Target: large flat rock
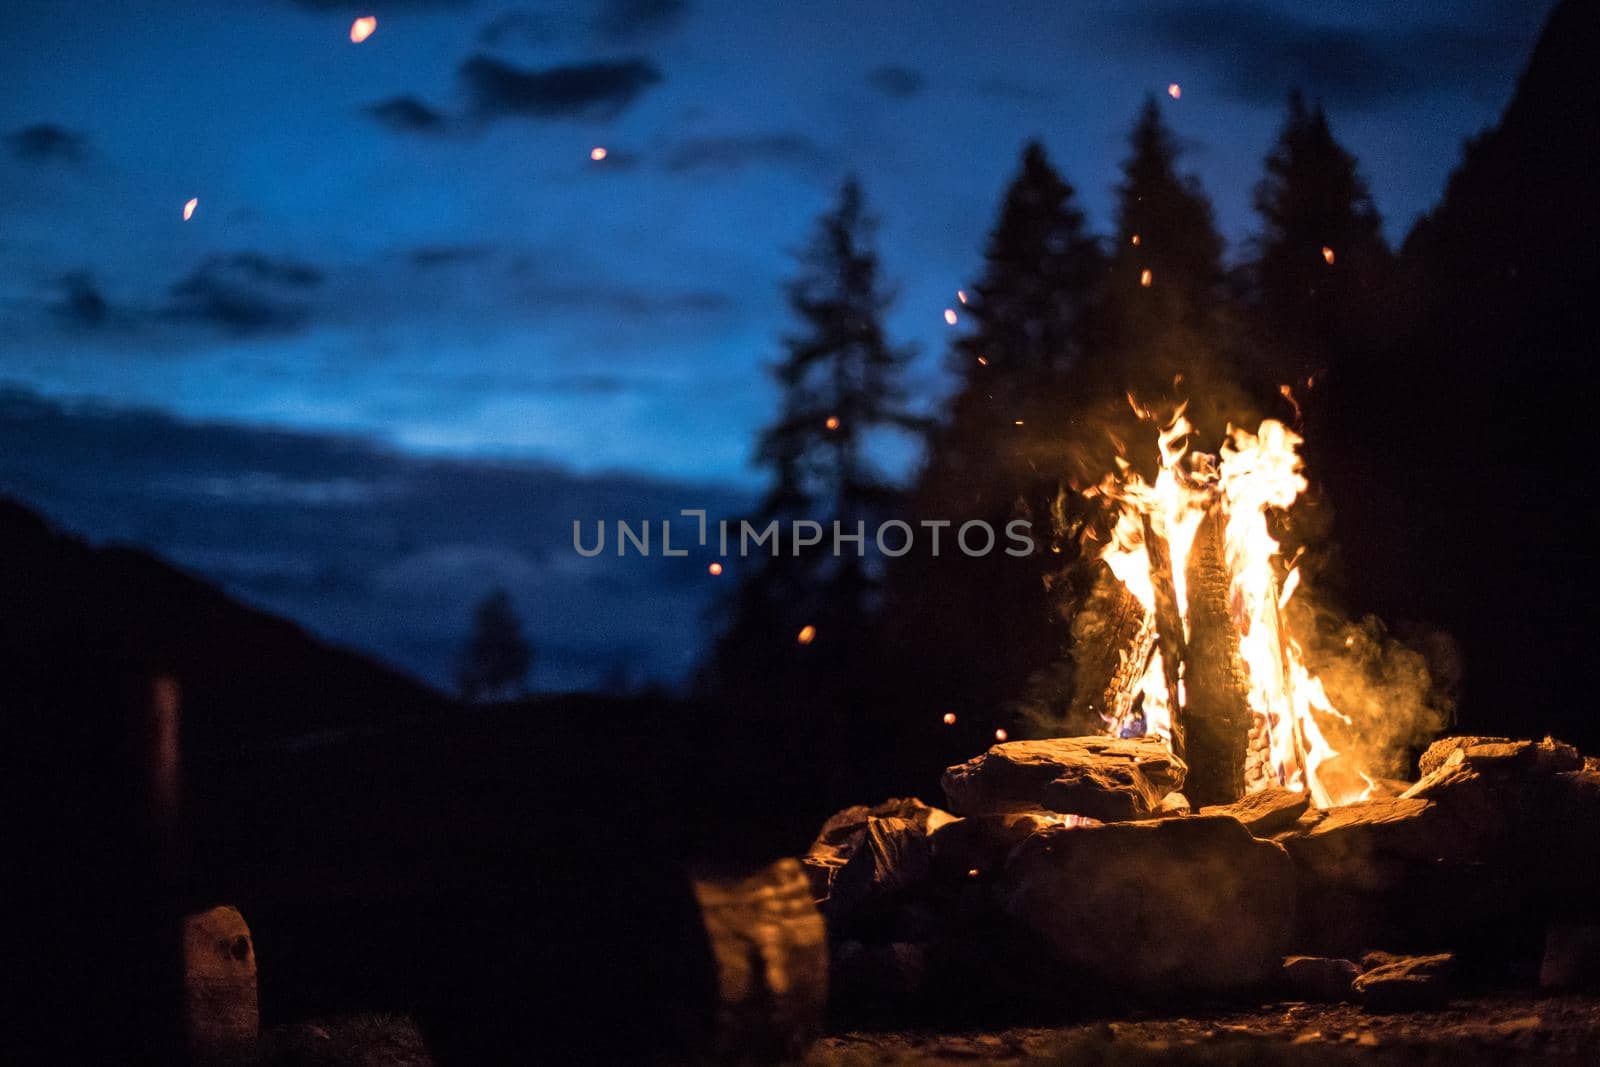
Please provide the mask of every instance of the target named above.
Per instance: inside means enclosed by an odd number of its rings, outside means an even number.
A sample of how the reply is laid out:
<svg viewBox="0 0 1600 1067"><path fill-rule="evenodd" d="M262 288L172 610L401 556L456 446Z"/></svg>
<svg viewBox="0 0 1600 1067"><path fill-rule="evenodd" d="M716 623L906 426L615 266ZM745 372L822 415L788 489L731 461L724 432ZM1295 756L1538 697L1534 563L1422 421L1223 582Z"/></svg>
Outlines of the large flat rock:
<svg viewBox="0 0 1600 1067"><path fill-rule="evenodd" d="M1039 830L1016 847L1004 871L1002 891L1005 910L1047 944L1072 980L1144 994L1241 989L1276 979L1290 944L1295 910L1295 877L1289 857L1278 843L1256 839L1232 818L1195 816L1143 822Z"/></svg>
<svg viewBox="0 0 1600 1067"><path fill-rule="evenodd" d="M962 816L1044 811L1073 814L1104 821L1146 818L1158 812L1164 796L1181 788L1187 767L1155 738L1118 739L1103 737L1088 737L1011 742L995 745L985 753L945 771L942 783L950 808Z"/></svg>

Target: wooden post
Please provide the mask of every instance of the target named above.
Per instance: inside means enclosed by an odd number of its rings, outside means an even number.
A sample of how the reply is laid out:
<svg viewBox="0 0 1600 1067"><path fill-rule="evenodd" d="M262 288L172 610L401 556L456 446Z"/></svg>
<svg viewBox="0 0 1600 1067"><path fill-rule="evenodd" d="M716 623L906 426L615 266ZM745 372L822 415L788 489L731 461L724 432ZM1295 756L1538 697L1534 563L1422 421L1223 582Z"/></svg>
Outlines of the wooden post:
<svg viewBox="0 0 1600 1067"><path fill-rule="evenodd" d="M1230 582L1224 554L1224 515L1215 504L1198 526L1186 569L1189 631L1185 662L1186 721L1188 749L1185 757L1189 770L1184 791L1195 806L1233 803L1243 796L1252 715L1248 703L1248 677L1240 655L1238 634L1229 609Z"/></svg>

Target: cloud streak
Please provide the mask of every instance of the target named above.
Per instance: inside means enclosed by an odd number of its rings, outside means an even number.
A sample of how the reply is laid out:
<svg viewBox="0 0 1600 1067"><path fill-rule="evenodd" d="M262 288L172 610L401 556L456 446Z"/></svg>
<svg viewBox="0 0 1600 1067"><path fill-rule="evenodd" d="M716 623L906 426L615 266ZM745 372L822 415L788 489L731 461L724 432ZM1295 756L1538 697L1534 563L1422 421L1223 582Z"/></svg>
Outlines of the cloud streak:
<svg viewBox="0 0 1600 1067"><path fill-rule="evenodd" d="M472 113L481 118L612 118L628 108L646 91L663 80L662 73L651 61L638 57L615 61L596 61L535 70L522 68L480 53L463 61L459 73L468 94Z"/></svg>
<svg viewBox="0 0 1600 1067"><path fill-rule="evenodd" d="M13 158L30 163L58 162L79 163L86 157L88 143L85 135L55 124L41 123L17 129L4 137L5 148Z"/></svg>

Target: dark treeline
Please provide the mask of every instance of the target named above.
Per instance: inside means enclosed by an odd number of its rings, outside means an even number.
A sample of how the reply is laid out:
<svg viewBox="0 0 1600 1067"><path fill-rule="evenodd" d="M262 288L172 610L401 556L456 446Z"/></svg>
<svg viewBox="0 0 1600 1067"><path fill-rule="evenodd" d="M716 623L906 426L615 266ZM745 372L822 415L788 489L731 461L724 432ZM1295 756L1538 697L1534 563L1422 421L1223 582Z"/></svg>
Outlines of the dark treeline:
<svg viewBox="0 0 1600 1067"><path fill-rule="evenodd" d="M774 485L758 518L844 523L898 516L920 531L915 550L891 559L847 555L763 557L743 581L702 680L732 729L754 732L738 751L771 751L772 787L813 810L902 790L935 795L938 771L1007 734L1044 730L1072 697L1071 622L1086 590L1083 543L1095 520L1079 493L1112 467L1117 441L1133 463L1154 462L1154 429L1134 416L1127 395L1159 411L1185 401L1201 448L1215 448L1228 427L1274 417L1302 431L1312 488L1284 531L1323 596L1384 619L1398 637L1426 651L1437 687L1461 686L1461 728L1514 735L1558 731L1592 745L1596 728L1572 711L1579 647L1592 619L1577 547L1595 523L1580 474L1584 396L1573 392L1595 337L1584 261L1597 230L1586 168L1596 142L1592 109L1567 113L1594 30L1567 4L1558 10L1500 126L1471 144L1438 209L1391 251L1356 159L1337 139L1325 110L1293 93L1255 193L1256 227L1230 263L1205 193L1184 168L1177 140L1153 98L1134 117L1110 234L1088 231L1072 184L1039 143L1028 143L1004 196L948 358L956 387L926 435L925 462L911 485L896 493L871 471L863 441L881 426L909 426L897 377L905 357L883 334L884 293L860 186L852 181L820 225L790 295L798 326L777 369L783 408L758 449ZM952 552L954 530L978 518L1000 532L1015 518L1031 521L1037 549L1025 558ZM923 520L948 520L942 554L932 557Z"/></svg>

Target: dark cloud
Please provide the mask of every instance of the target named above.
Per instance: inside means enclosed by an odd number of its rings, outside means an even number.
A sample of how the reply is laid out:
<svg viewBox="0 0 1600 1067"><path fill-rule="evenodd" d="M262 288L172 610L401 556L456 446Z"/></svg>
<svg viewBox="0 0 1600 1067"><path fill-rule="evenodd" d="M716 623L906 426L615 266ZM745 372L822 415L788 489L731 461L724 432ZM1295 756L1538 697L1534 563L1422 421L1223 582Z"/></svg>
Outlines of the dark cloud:
<svg viewBox="0 0 1600 1067"><path fill-rule="evenodd" d="M867 74L867 81L870 86L880 92L893 98L904 99L917 95L922 90L925 79L919 71L899 65L887 64L875 68Z"/></svg>
<svg viewBox="0 0 1600 1067"><path fill-rule="evenodd" d="M29 162L80 162L87 152L87 139L84 135L57 125L45 123L22 128L5 135L4 142L8 151L14 158Z"/></svg>
<svg viewBox="0 0 1600 1067"><path fill-rule="evenodd" d="M1300 87L1328 104L1353 110L1364 110L1445 87L1503 91L1508 69L1513 71L1525 43L1511 35L1453 25L1433 25L1414 29L1362 28L1317 24L1257 3L1205 2L1162 7L1142 6L1116 18L1118 37L1165 48L1175 55L1199 59L1220 77L1228 94L1251 104L1279 104L1291 88Z"/></svg>
<svg viewBox="0 0 1600 1067"><path fill-rule="evenodd" d="M459 71L470 95L473 113L486 118L514 116L540 118L606 118L621 113L651 86L663 80L660 70L650 61L638 57L616 61L600 61L528 71L485 55L475 55L464 62Z"/></svg>
<svg viewBox="0 0 1600 1067"><path fill-rule="evenodd" d="M604 39L615 42L632 42L662 36L679 28L687 17L690 5L684 0L604 0L592 21L593 30Z"/></svg>
<svg viewBox="0 0 1600 1067"><path fill-rule="evenodd" d="M449 121L447 116L413 96L403 95L387 99L370 105L364 109L367 114L380 123L396 131L433 133L442 132L448 127Z"/></svg>
<svg viewBox="0 0 1600 1067"><path fill-rule="evenodd" d="M60 300L53 306L56 313L68 322L82 326L96 327L104 325L110 317L110 306L97 284L91 272L82 270L67 273L59 280Z"/></svg>
<svg viewBox="0 0 1600 1067"><path fill-rule="evenodd" d="M323 274L314 267L295 261L274 259L258 252L249 251L208 257L190 275L172 287L169 302L159 317L175 321L190 321L214 325L239 334L292 332L307 326L312 312L309 292L322 284Z"/></svg>
<svg viewBox="0 0 1600 1067"><path fill-rule="evenodd" d="M832 163L832 155L808 137L794 133L777 133L698 138L680 142L666 155L665 164L668 170L680 172L705 169L731 170L754 164L774 164L798 166L808 168L824 168Z"/></svg>

